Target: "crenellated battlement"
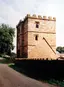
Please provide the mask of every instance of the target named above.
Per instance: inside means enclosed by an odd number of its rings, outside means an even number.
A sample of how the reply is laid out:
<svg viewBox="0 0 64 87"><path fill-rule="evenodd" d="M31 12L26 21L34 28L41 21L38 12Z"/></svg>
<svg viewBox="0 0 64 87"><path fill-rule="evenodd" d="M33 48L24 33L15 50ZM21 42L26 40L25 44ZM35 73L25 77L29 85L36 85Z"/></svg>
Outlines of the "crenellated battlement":
<svg viewBox="0 0 64 87"><path fill-rule="evenodd" d="M32 16L29 14L27 14L24 19L25 21L26 18L30 18L43 20L54 21L56 21L56 18L54 17L49 16L47 17L48 16L43 16L43 17L40 15L36 16L38 15L34 14Z"/></svg>

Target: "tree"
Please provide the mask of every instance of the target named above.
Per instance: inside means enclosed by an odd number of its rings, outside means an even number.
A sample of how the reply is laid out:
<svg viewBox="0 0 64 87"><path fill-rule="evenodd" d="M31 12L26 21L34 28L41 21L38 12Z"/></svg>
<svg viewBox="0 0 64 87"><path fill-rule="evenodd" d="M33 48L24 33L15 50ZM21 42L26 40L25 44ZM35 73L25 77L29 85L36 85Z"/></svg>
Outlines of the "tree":
<svg viewBox="0 0 64 87"><path fill-rule="evenodd" d="M60 53L62 53L62 47L60 46L56 48L56 52L57 51Z"/></svg>
<svg viewBox="0 0 64 87"><path fill-rule="evenodd" d="M62 47L62 53L64 53L64 47Z"/></svg>
<svg viewBox="0 0 64 87"><path fill-rule="evenodd" d="M1 24L0 27L0 54L6 54L10 55L11 54L11 50L15 49L14 48L13 42L13 38L15 35L15 31L14 33L15 29L11 27L10 26L5 24Z"/></svg>
<svg viewBox="0 0 64 87"><path fill-rule="evenodd" d="M57 51L60 53L64 53L64 47L59 46L59 47L56 48L56 52Z"/></svg>

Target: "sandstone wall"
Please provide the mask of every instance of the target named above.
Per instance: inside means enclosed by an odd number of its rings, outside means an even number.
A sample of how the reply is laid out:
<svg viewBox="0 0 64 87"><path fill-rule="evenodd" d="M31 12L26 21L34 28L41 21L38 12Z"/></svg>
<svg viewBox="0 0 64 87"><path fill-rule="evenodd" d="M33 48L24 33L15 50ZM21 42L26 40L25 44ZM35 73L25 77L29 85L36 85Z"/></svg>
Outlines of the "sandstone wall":
<svg viewBox="0 0 64 87"><path fill-rule="evenodd" d="M51 58L49 59L54 58L55 59L56 58L56 54L54 53L56 50L56 21L46 20L35 19L29 18L28 21L28 58ZM39 22L39 28L36 28L36 22ZM43 37L47 40L48 44L43 40ZM35 36L38 35L38 40L35 40ZM53 48L54 52L52 50ZM51 45L51 49L50 47Z"/></svg>
<svg viewBox="0 0 64 87"><path fill-rule="evenodd" d="M19 49L20 53L20 57L27 57L27 48L28 40L27 42L28 37L27 34L28 36L27 31L28 27L28 23L27 20L22 22L21 22L20 26L19 24L17 31L18 29L17 34L18 34L17 39L17 43L18 47L17 48L17 52Z"/></svg>

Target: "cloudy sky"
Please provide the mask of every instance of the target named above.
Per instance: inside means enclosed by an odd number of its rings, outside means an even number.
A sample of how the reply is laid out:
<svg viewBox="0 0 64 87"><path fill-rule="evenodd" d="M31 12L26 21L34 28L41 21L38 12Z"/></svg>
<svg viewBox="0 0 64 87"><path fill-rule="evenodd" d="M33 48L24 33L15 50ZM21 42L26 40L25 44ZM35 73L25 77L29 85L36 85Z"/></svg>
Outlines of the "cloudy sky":
<svg viewBox="0 0 64 87"><path fill-rule="evenodd" d="M29 13L30 14L32 15L33 14L44 16L44 15L47 16L55 16L57 21L56 22L56 46L64 46L64 0L0 0L0 23L4 23L8 24L13 27L15 28L15 27L19 20L24 18L25 15ZM16 47L16 38L14 38L14 44ZM14 53L15 51L17 49L14 49Z"/></svg>

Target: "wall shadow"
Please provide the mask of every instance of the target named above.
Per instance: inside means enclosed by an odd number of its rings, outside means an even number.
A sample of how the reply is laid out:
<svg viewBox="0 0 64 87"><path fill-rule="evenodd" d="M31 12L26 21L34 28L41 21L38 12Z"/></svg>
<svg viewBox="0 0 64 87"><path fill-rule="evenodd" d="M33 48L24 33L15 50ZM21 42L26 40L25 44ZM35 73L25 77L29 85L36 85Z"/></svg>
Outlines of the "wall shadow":
<svg viewBox="0 0 64 87"><path fill-rule="evenodd" d="M47 80L51 79L60 80L64 80L64 60L19 60L15 61L15 66L13 67L17 67L16 70L32 78L34 78L40 80L38 79L43 80Z"/></svg>

